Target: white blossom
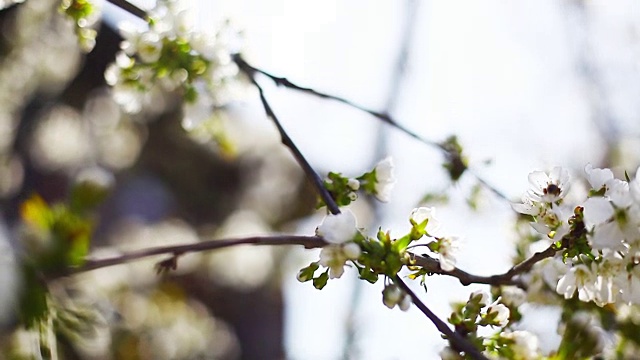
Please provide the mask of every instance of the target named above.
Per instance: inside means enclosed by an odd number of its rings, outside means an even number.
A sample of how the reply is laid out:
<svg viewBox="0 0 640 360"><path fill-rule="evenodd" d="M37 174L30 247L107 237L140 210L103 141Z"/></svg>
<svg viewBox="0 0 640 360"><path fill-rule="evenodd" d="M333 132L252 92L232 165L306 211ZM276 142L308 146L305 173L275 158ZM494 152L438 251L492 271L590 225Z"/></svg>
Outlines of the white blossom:
<svg viewBox="0 0 640 360"><path fill-rule="evenodd" d="M640 269L636 266L629 270L622 270L617 273L614 282L616 286L620 288L620 299L623 303L630 304L640 304Z"/></svg>
<svg viewBox="0 0 640 360"><path fill-rule="evenodd" d="M384 305L391 309L394 307L402 300L403 294L402 290L396 285L386 285L382 292L383 296L383 301Z"/></svg>
<svg viewBox="0 0 640 360"><path fill-rule="evenodd" d="M529 215L536 216L540 214L544 211L544 206L537 202L533 201L526 195L522 197L522 203L510 203L513 210L519 213Z"/></svg>
<svg viewBox="0 0 640 360"><path fill-rule="evenodd" d="M396 181L394 174L394 166L393 161L391 157L386 157L377 164L374 170L376 179L375 190L375 195L378 200L384 202L388 202L390 199L390 194Z"/></svg>
<svg viewBox="0 0 640 360"><path fill-rule="evenodd" d="M160 58L162 50L162 39L159 34L151 31L144 33L140 36L138 46L137 44L138 51L138 55L143 62L148 63L152 63L158 61Z"/></svg>
<svg viewBox="0 0 640 360"><path fill-rule="evenodd" d="M504 286L501 290L501 298L503 303L509 306L518 307L524 303L526 299L526 292L520 288L515 286Z"/></svg>
<svg viewBox="0 0 640 360"><path fill-rule="evenodd" d="M590 164L585 165L585 172L587 176L588 181L594 190L598 191L605 187L606 190L607 183L614 179L613 172L609 169L605 169L595 168Z"/></svg>
<svg viewBox="0 0 640 360"><path fill-rule="evenodd" d="M339 278L343 275L344 271L344 267L347 260L342 251L341 246L337 245L330 245L322 248L319 259L318 263L323 266L329 268L329 279Z"/></svg>
<svg viewBox="0 0 640 360"><path fill-rule="evenodd" d="M442 270L447 271L451 271L455 269L456 258L455 257L459 249L457 237L448 237L444 238L439 238L438 241L438 251L437 249L439 263Z"/></svg>
<svg viewBox="0 0 640 360"><path fill-rule="evenodd" d="M405 294L398 305L399 309L402 311L408 311L412 303L412 299L410 295L406 294Z"/></svg>
<svg viewBox="0 0 640 360"><path fill-rule="evenodd" d="M478 302L481 307L485 306L489 303L490 299L490 295L486 292L482 290L477 290L471 293L469 300L478 296L480 296L480 298Z"/></svg>
<svg viewBox="0 0 640 360"><path fill-rule="evenodd" d="M493 320L492 324L502 327L506 326L509 322L510 312L509 308L502 304L496 301L491 305L487 308L486 313L488 315L495 314Z"/></svg>
<svg viewBox="0 0 640 360"><path fill-rule="evenodd" d="M403 311L407 311L410 307L412 300L410 296L399 288L396 284L389 284L391 285L386 285L382 292L383 296L383 304L391 309L397 306Z"/></svg>
<svg viewBox="0 0 640 360"><path fill-rule="evenodd" d="M442 360L460 360L464 358L457 352L450 347L445 347L439 354Z"/></svg>
<svg viewBox="0 0 640 360"><path fill-rule="evenodd" d="M514 359L525 360L539 359L539 342L537 337L528 331L521 331L520 330L501 334L501 338L509 339L514 342L508 347L514 352Z"/></svg>
<svg viewBox="0 0 640 360"><path fill-rule="evenodd" d="M437 236L440 228L440 224L436 217L436 212L435 208L427 207L418 207L420 208L415 208L411 211L410 218L415 224L420 224L426 220L428 220L425 230L428 236Z"/></svg>
<svg viewBox="0 0 640 360"><path fill-rule="evenodd" d="M351 190L356 191L360 188L360 183L357 179L349 178L348 181L347 185Z"/></svg>
<svg viewBox="0 0 640 360"><path fill-rule="evenodd" d="M356 224L356 220L352 212L348 210L346 210L336 215L330 214L325 217L323 221L316 230L316 235L322 237L328 242L334 244L341 244L353 240L357 232Z"/></svg>
<svg viewBox="0 0 640 360"><path fill-rule="evenodd" d="M583 264L574 265L557 283L556 292L562 295L567 299L571 299L577 290L580 301L587 302L594 300L596 291L595 286L596 281L595 264L590 268Z"/></svg>
<svg viewBox="0 0 640 360"><path fill-rule="evenodd" d="M361 249L359 245L354 242L349 242L342 245L343 254L350 260L354 260L359 258L361 254Z"/></svg>
<svg viewBox="0 0 640 360"><path fill-rule="evenodd" d="M549 174L542 171L535 171L529 174L528 179L530 184L530 188L527 193L530 200L537 202L554 203L564 198L570 187L570 178L568 170L558 167L554 167Z"/></svg>

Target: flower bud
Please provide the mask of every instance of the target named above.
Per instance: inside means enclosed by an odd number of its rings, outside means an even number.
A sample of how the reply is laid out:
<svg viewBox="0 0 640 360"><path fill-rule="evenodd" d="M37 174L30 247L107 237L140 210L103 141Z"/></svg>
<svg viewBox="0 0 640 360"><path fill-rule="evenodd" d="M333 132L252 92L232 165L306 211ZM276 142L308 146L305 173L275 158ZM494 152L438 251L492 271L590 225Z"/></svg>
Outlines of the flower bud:
<svg viewBox="0 0 640 360"><path fill-rule="evenodd" d="M359 258L361 254L361 250L359 245L354 242L350 242L343 245L343 253L345 257L351 260L354 260Z"/></svg>

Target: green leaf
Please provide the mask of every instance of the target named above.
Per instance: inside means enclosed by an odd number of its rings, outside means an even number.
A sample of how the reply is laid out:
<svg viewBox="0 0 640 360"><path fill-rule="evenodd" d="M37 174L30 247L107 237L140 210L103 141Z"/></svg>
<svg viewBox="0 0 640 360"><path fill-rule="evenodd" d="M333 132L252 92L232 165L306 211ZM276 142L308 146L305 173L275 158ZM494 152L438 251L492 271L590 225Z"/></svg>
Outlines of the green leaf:
<svg viewBox="0 0 640 360"><path fill-rule="evenodd" d="M20 296L20 303L19 307L20 317L23 324L27 329L31 329L41 321L45 320L48 315L48 290L32 264L25 263L22 268L22 272L24 284Z"/></svg>
<svg viewBox="0 0 640 360"><path fill-rule="evenodd" d="M452 181L457 182L467 169L467 159L462 155L463 150L458 141L456 136L451 136L441 143L440 144L441 148L446 152L446 159L442 166L446 169Z"/></svg>
<svg viewBox="0 0 640 360"><path fill-rule="evenodd" d="M439 191L441 192L433 192L425 194L420 201L419 204L424 205L443 205L448 203L449 201L449 196L443 191Z"/></svg>
<svg viewBox="0 0 640 360"><path fill-rule="evenodd" d="M303 268L298 272L297 279L302 282L306 282L312 280L315 272L319 267L319 265L317 262L313 262L308 266L304 268Z"/></svg>
<svg viewBox="0 0 640 360"><path fill-rule="evenodd" d="M392 248L395 252L399 254L404 252L408 246L413 240L410 234L407 234L401 238L396 240L392 243Z"/></svg>
<svg viewBox="0 0 640 360"><path fill-rule="evenodd" d="M326 285L328 281L329 277L328 274L328 270L313 279L313 284L315 288L319 290L323 289Z"/></svg>
<svg viewBox="0 0 640 360"><path fill-rule="evenodd" d="M54 221L54 215L47 203L38 195L34 194L27 200L20 205L20 213L24 222L40 230L48 230L52 225Z"/></svg>

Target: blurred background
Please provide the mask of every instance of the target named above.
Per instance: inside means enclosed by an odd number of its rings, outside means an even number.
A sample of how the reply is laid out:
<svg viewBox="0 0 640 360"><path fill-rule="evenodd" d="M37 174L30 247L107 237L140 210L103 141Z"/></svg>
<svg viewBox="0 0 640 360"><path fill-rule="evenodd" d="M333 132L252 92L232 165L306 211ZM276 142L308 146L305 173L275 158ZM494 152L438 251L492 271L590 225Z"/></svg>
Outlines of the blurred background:
<svg viewBox="0 0 640 360"><path fill-rule="evenodd" d="M456 134L474 172L515 202L527 189L527 173L564 165L579 177L586 162L635 174L640 155L640 8L634 1L443 2L402 0L393 2L269 0L192 0L191 20L204 32L214 32L226 18L243 31L245 58L253 65L304 86L343 97L373 110L390 113L399 123L435 143ZM51 203L64 200L73 181L84 170L99 167L115 176L114 190L99 210L99 223L92 241L92 255L105 256L147 247L262 234L312 234L324 214L315 210L315 193L265 116L255 90L248 86L242 99L219 112L214 129L202 132L183 128L176 95L166 94L139 115L125 115L113 101L104 80L104 69L113 61L121 40L115 27L122 21L138 21L107 3L100 2L104 15L93 52L82 54L69 24L58 14L55 0L28 0L0 12L0 198L4 223L0 299L4 354L33 346L32 339L17 327L14 309L20 281L15 266L21 256L19 204L35 192ZM78 275L55 283L52 292L64 304L92 314L83 334L60 332L59 349L66 359L378 359L435 358L444 344L434 326L415 308L405 313L382 306L382 284L364 284L351 269L320 292L295 280L298 269L317 259L318 252L299 248L243 247L182 257L177 271L159 277L154 270L155 258ZM409 229L408 214L417 205L435 205L446 232L462 237L458 267L485 276L507 271L514 255L514 215L508 202L483 188L469 172L453 185L442 165L444 154L365 114L347 106L274 86L267 78L258 78L284 126L317 171L360 175L388 154L394 157L398 181L389 203L381 204L362 196L352 207L360 225L372 234L379 226L400 235ZM429 277L426 293L415 283L424 301L443 319L449 316L451 301L464 301L477 286L463 287L453 278ZM557 346L552 309L524 309L524 328L544 336L543 349ZM222 131L233 149L222 149L214 136ZM423 201L427 195L447 194L448 202ZM134 2L149 9L154 1Z"/></svg>

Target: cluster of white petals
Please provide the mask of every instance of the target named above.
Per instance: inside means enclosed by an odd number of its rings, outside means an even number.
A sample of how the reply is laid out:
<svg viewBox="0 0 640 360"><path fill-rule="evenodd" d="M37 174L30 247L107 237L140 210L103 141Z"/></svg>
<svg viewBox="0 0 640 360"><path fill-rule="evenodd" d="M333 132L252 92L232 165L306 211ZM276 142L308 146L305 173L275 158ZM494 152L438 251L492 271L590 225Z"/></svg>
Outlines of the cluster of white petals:
<svg viewBox="0 0 640 360"><path fill-rule="evenodd" d="M382 292L383 296L383 301L384 305L391 309L392 309L396 306L403 311L407 311L410 307L412 300L410 295L403 291L395 284L391 284L384 287Z"/></svg>
<svg viewBox="0 0 640 360"><path fill-rule="evenodd" d="M357 232L355 215L349 210L345 209L344 211L336 215L330 214L326 216L316 230L316 235L321 237L331 244L341 244L353 240L353 239Z"/></svg>
<svg viewBox="0 0 640 360"><path fill-rule="evenodd" d="M436 217L436 212L435 208L425 207L419 207L412 210L410 217L411 222L419 225L426 221L427 221L426 227L424 229L426 235L435 238L433 245L429 247L437 254L440 265L443 271L450 271L454 270L456 262L456 257L459 250L459 238L455 236L442 236L440 223Z"/></svg>
<svg viewBox="0 0 640 360"><path fill-rule="evenodd" d="M500 299L497 299L494 303L487 307L486 311L486 315L494 316L492 323L492 325L503 327L507 325L509 321L510 315L510 311L508 307L501 303L499 303Z"/></svg>
<svg viewBox="0 0 640 360"><path fill-rule="evenodd" d="M512 204L513 209L520 213L535 216L537 221L531 224L536 231L551 238L559 238L568 232L568 226L567 221L572 212L567 207L563 206L562 201L569 190L570 186L570 178L568 170L556 166L549 174L541 171L535 171L529 174L528 178L530 187L526 193L522 198L522 203L518 203Z"/></svg>
<svg viewBox="0 0 640 360"><path fill-rule="evenodd" d="M535 335L527 331L517 330L518 331L507 332L500 335L502 339L507 339L512 341L509 348L513 351L513 358L523 360L531 360L540 358L539 351L539 340Z"/></svg>
<svg viewBox="0 0 640 360"><path fill-rule="evenodd" d="M387 157L382 160L376 165L375 170L376 181L375 186L375 195L378 200L382 202L387 202L390 200L391 192L396 182L396 179L394 173L394 165L393 161L391 157Z"/></svg>
<svg viewBox="0 0 640 360"><path fill-rule="evenodd" d="M120 32L124 39L121 45L121 52L117 54L116 61L106 69L105 78L108 84L112 86L114 99L129 113L136 113L146 108L150 108L163 92L177 92L184 97L184 127L190 129L196 127L203 121L209 119L214 108L226 104L236 97L239 82L235 79L239 69L232 59L232 54L237 51L237 41L230 27L223 27L215 36L196 31L189 20L185 4L177 0L159 0L149 14L149 26L144 30L127 23L120 24Z"/></svg>
<svg viewBox="0 0 640 360"><path fill-rule="evenodd" d="M447 271L451 271L455 269L456 259L457 254L459 249L459 241L458 237L445 237L437 239L438 245L438 251L437 249L439 263L442 270Z"/></svg>
<svg viewBox="0 0 640 360"><path fill-rule="evenodd" d="M431 236L438 236L441 225L436 216L436 209L429 207L419 207L413 209L410 214L410 220L417 224L421 224L426 220L428 220L426 227L425 226L426 235Z"/></svg>
<svg viewBox="0 0 640 360"><path fill-rule="evenodd" d="M351 211L347 210L342 210L344 211L336 215L328 214L316 230L316 235L321 237L331 244L322 248L318 263L323 266L329 268L329 276L331 279L336 278L340 278L344 272L344 267L349 260L357 260L361 253L360 246L353 241L358 231L355 217Z"/></svg>
<svg viewBox="0 0 640 360"><path fill-rule="evenodd" d="M577 295L581 301L593 302L600 306L608 304L640 304L640 269L638 265L640 257L640 168L636 173L635 178L628 181L615 178L611 169L599 169L587 164L585 168L585 177L591 188L588 197L570 207L562 201L569 187L568 172L557 167L549 174L538 172L532 173L529 178L532 187L523 198L523 203L512 205L517 212L534 216L535 221L532 225L538 231L556 241L569 232L570 226L568 220L575 207L581 207L589 250L564 261L558 258L540 263L543 270L543 278L547 284L567 299Z"/></svg>

